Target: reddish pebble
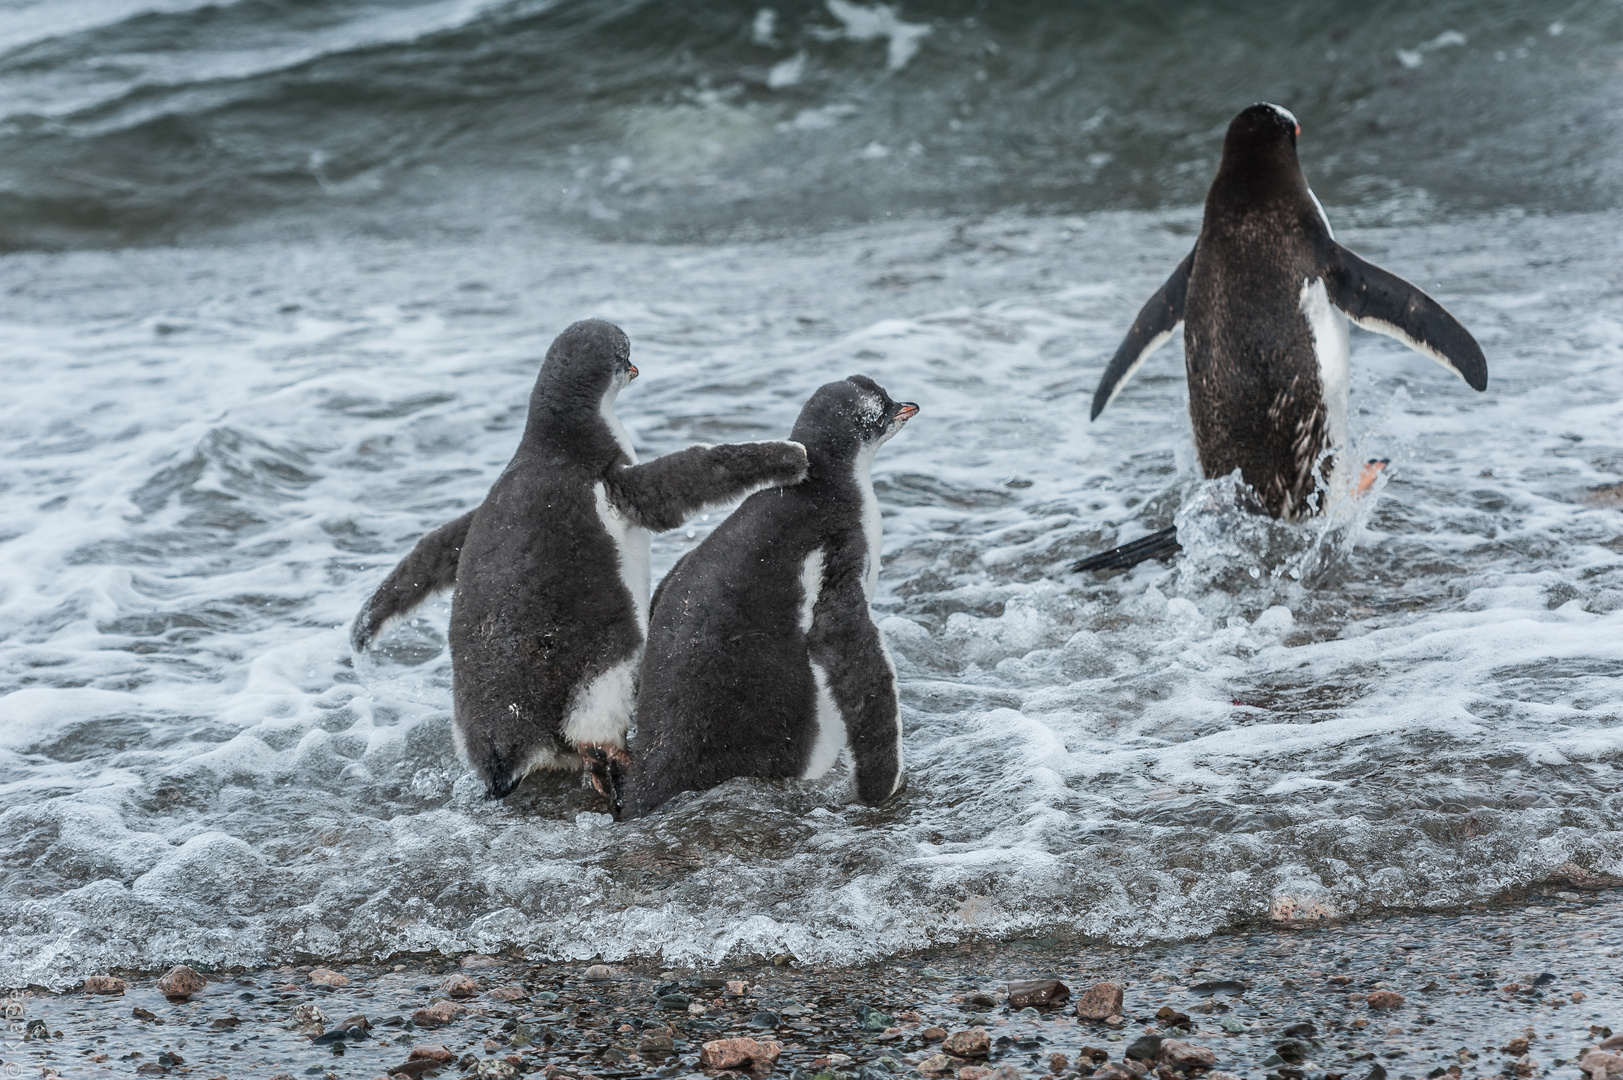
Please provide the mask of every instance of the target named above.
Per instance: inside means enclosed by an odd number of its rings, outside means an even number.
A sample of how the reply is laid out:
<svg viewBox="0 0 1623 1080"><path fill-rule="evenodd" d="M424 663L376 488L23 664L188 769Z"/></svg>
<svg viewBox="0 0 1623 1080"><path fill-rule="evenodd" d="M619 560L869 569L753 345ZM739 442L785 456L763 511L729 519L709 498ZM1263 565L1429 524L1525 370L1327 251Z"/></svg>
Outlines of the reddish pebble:
<svg viewBox="0 0 1623 1080"><path fill-rule="evenodd" d="M762 1063L775 1063L781 1052L780 1044L773 1041L761 1042L745 1037L709 1041L703 1044L700 1054L700 1064L708 1068L727 1069L747 1064Z"/></svg>

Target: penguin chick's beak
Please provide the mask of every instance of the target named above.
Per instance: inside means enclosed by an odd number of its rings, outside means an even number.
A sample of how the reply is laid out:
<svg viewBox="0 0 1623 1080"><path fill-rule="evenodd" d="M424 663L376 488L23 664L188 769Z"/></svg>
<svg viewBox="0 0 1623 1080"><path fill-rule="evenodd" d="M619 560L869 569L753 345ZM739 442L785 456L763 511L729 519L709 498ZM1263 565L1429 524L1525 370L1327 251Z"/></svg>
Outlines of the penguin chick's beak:
<svg viewBox="0 0 1623 1080"><path fill-rule="evenodd" d="M914 403L898 403L894 419L899 422L905 422L910 419L919 412L919 406Z"/></svg>
<svg viewBox="0 0 1623 1080"><path fill-rule="evenodd" d="M638 376L639 372L637 368L633 365L628 365L628 369L629 373L628 380L633 380Z"/></svg>

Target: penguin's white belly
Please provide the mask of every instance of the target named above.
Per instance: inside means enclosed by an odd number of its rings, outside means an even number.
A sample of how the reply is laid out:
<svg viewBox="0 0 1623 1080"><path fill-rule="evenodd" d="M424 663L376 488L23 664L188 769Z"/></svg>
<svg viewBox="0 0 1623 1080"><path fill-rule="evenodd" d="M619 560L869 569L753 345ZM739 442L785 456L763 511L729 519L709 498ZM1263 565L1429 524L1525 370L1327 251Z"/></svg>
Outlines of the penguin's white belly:
<svg viewBox="0 0 1623 1080"><path fill-rule="evenodd" d="M803 779L816 779L827 773L837 761L847 742L847 728L830 690L829 677L821 665L812 660L810 665L816 688L816 737Z"/></svg>
<svg viewBox="0 0 1623 1080"><path fill-rule="evenodd" d="M1300 295L1300 307L1310 329L1320 381L1321 396L1326 412L1326 432L1335 463L1327 483L1326 501L1331 504L1343 497L1348 489L1348 473L1345 452L1348 439L1348 416L1350 392L1350 349L1347 319L1330 301L1323 278L1305 280Z"/></svg>
<svg viewBox="0 0 1623 1080"><path fill-rule="evenodd" d="M599 482L594 485L595 505L597 516L613 542L617 552L622 581L631 596L641 632L646 636L649 615L651 570L650 565L651 533L628 520L609 502L604 484Z"/></svg>
<svg viewBox="0 0 1623 1080"><path fill-rule="evenodd" d="M575 689L561 733L571 745L609 745L623 748L635 702L636 675L641 659L641 646L635 652ZM646 639L650 597L650 532L626 519L609 503L604 483L594 484L595 512L616 548L622 583L631 597L641 635Z"/></svg>

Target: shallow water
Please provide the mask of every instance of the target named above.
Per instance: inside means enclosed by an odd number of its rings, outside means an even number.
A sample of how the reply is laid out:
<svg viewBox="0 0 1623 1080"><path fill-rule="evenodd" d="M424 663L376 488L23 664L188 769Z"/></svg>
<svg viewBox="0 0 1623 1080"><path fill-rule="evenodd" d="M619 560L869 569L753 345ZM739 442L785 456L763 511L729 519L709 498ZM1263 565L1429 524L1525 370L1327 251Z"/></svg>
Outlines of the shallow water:
<svg viewBox="0 0 1623 1080"><path fill-rule="evenodd" d="M1492 378L1484 395L1383 337L1353 335L1354 452L1393 461L1375 494L1302 528L1237 516L1224 482L1196 483L1175 342L1091 425L1085 414L1098 373L1139 304L1186 251L1199 220L1192 210L900 221L751 243L653 246L496 231L464 239L300 241L11 255L0 263L0 494L0 926L0 984L61 983L97 968L378 957L400 950L521 948L537 958L660 956L674 964L753 953L845 962L965 939L1040 935L1129 942L1188 938L1268 917L1370 914L1507 896L1534 881L1623 873L1623 518L1608 487L1623 481L1623 279L1602 238L1619 234L1619 213L1422 215L1404 200L1331 214L1348 246L1433 290L1483 341ZM504 804L487 804L451 749L444 603L357 661L345 641L354 610L418 535L477 502L512 452L540 354L563 324L592 314L624 325L643 374L619 408L645 455L704 440L781 436L816 385L861 370L923 410L875 463L886 538L877 613L900 670L910 787L890 810L845 806L843 786L735 782L630 825L614 824L572 779L534 780ZM1076 557L1169 523L1177 513L1186 554L1103 581L1065 571ZM656 577L716 521L655 538Z"/></svg>

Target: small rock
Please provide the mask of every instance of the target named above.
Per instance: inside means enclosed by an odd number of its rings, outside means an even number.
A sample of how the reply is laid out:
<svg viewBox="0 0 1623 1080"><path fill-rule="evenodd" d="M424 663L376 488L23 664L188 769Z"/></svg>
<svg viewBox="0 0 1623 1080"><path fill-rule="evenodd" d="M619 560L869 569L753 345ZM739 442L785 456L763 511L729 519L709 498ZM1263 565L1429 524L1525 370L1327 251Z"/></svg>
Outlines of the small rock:
<svg viewBox="0 0 1623 1080"><path fill-rule="evenodd" d="M992 1069L984 1066L965 1066L958 1069L956 1073L957 1080L984 1080L992 1074Z"/></svg>
<svg viewBox="0 0 1623 1080"><path fill-rule="evenodd" d="M156 1020L156 1015L150 1011L137 1005L132 1010L132 1017L139 1020L148 1021Z"/></svg>
<svg viewBox="0 0 1623 1080"><path fill-rule="evenodd" d="M688 1005L687 1012L690 1016L701 1016L705 1014L706 1010L706 1006L701 1002L693 1001Z"/></svg>
<svg viewBox="0 0 1623 1080"><path fill-rule="evenodd" d="M1050 1053L1048 1060L1048 1066L1049 1072L1057 1076L1065 1071L1069 1066L1069 1060L1063 1053Z"/></svg>
<svg viewBox="0 0 1623 1080"><path fill-rule="evenodd" d="M412 1047L407 1060L425 1060L443 1063L453 1061L454 1054L442 1044L420 1044Z"/></svg>
<svg viewBox="0 0 1623 1080"><path fill-rule="evenodd" d="M207 983L200 974L190 967L183 965L177 965L164 974L157 982L157 989L167 997L174 999L185 999L203 990Z"/></svg>
<svg viewBox="0 0 1623 1080"><path fill-rule="evenodd" d="M363 1031L370 1031L372 1025L368 1018L363 1014L355 1014L341 1021L338 1026L345 1029L353 1029L357 1028Z"/></svg>
<svg viewBox="0 0 1623 1080"><path fill-rule="evenodd" d="M1164 1006L1157 1010L1155 1017L1163 1026L1170 1027L1191 1026L1191 1020L1189 1016L1169 1006Z"/></svg>
<svg viewBox="0 0 1623 1080"><path fill-rule="evenodd" d="M517 1070L510 1064L502 1059L487 1059L477 1063L470 1074L480 1080L510 1080L517 1076Z"/></svg>
<svg viewBox="0 0 1623 1080"><path fill-rule="evenodd" d="M83 992L89 994L121 994L126 991L127 985L123 980L109 975L93 975L85 979L83 986Z"/></svg>
<svg viewBox="0 0 1623 1080"><path fill-rule="evenodd" d="M1243 1080L1236 1074L1219 1070L1213 1070L1205 1074L1204 1080Z"/></svg>
<svg viewBox="0 0 1623 1080"><path fill-rule="evenodd" d="M493 957L483 954L469 954L460 960L460 966L467 970L475 970L489 968L497 966L499 962Z"/></svg>
<svg viewBox="0 0 1623 1080"><path fill-rule="evenodd" d="M939 1076L944 1075L952 1071L954 1067L953 1059L942 1053L937 1053L928 1056L921 1060L916 1067L918 1072L926 1076Z"/></svg>
<svg viewBox="0 0 1623 1080"><path fill-rule="evenodd" d="M597 964L587 967L581 976L588 981L608 981L614 979L614 970L606 965Z"/></svg>
<svg viewBox="0 0 1623 1080"><path fill-rule="evenodd" d="M466 1008L449 1001L440 1001L428 1007L416 1010L412 1016L412 1022L420 1026L434 1027L449 1024L466 1014Z"/></svg>
<svg viewBox="0 0 1623 1080"><path fill-rule="evenodd" d="M308 980L312 985L322 986L343 987L350 984L350 979L340 973L324 967L316 967L309 973Z"/></svg>
<svg viewBox="0 0 1623 1080"><path fill-rule="evenodd" d="M1573 991L1570 995L1570 1001L1575 1004L1583 1002L1586 998L1586 995L1581 991Z"/></svg>
<svg viewBox="0 0 1623 1080"><path fill-rule="evenodd" d="M1096 1065L1104 1063L1110 1056L1107 1050L1084 1045L1077 1052L1077 1065L1079 1072L1090 1064Z"/></svg>
<svg viewBox="0 0 1623 1080"><path fill-rule="evenodd" d="M1578 1062L1578 1068L1591 1080L1606 1080L1623 1075L1623 1056L1597 1050L1592 1050Z"/></svg>
<svg viewBox="0 0 1623 1080"><path fill-rule="evenodd" d="M876 1032L882 1032L893 1025L894 1018L890 1015L868 1006L864 1005L858 1007L858 1017L861 1029L865 1031Z"/></svg>
<svg viewBox="0 0 1623 1080"><path fill-rule="evenodd" d="M1124 987L1120 983L1102 982L1094 985L1078 998L1075 1010L1078 1018L1092 1020L1106 1020L1111 1017L1120 1015L1123 1010Z"/></svg>
<svg viewBox="0 0 1623 1080"><path fill-rule="evenodd" d="M938 1026L926 1027L920 1034L922 1039L926 1042L937 1042L945 1039L948 1033L946 1029Z"/></svg>
<svg viewBox="0 0 1623 1080"><path fill-rule="evenodd" d="M783 1019L777 1014L766 1010L762 1010L755 1013L748 1021L748 1026L752 1028L772 1030L781 1025Z"/></svg>
<svg viewBox="0 0 1623 1080"><path fill-rule="evenodd" d="M990 1052L990 1042L986 1029L979 1027L956 1032L946 1036L941 1047L945 1053L965 1058L988 1057Z"/></svg>
<svg viewBox="0 0 1623 1080"><path fill-rule="evenodd" d="M1525 1036L1517 1036L1510 1039L1501 1049L1503 1053L1513 1057L1518 1057L1528 1052L1529 1042Z"/></svg>
<svg viewBox="0 0 1623 1080"><path fill-rule="evenodd" d="M749 984L746 980L728 980L725 984L725 994L729 996L739 997L747 995Z"/></svg>
<svg viewBox="0 0 1623 1080"><path fill-rule="evenodd" d="M669 1057L674 1054L674 1040L669 1034L645 1034L638 1046L639 1053L646 1057L659 1058Z"/></svg>
<svg viewBox="0 0 1623 1080"><path fill-rule="evenodd" d="M1598 1049L1603 1050L1623 1049L1623 1034L1616 1034L1605 1039L1598 1044Z"/></svg>
<svg viewBox="0 0 1623 1080"><path fill-rule="evenodd" d="M241 1021L239 1017L229 1015L211 1019L210 1027L215 1030L234 1030L240 1025Z"/></svg>
<svg viewBox="0 0 1623 1080"><path fill-rule="evenodd" d="M1107 1062L1093 1071L1090 1075L1094 1080L1139 1080L1142 1074L1129 1068L1124 1065L1111 1062Z"/></svg>
<svg viewBox="0 0 1623 1080"><path fill-rule="evenodd" d="M1153 1061L1157 1056L1163 1041L1162 1037L1153 1035L1143 1035L1128 1045L1124 1051L1124 1059L1132 1061Z"/></svg>
<svg viewBox="0 0 1623 1080"><path fill-rule="evenodd" d="M324 1015L318 1006L313 1003L302 1003L294 1007L291 1013L291 1019L298 1028L305 1028L323 1025L325 1021Z"/></svg>
<svg viewBox="0 0 1623 1080"><path fill-rule="evenodd" d="M479 994L479 984L470 976L463 974L453 974L444 979L440 986L440 991L454 998L470 997Z"/></svg>
<svg viewBox="0 0 1623 1080"><path fill-rule="evenodd" d="M1214 1050L1176 1039L1164 1039L1157 1052L1155 1059L1158 1064L1168 1066L1180 1071L1187 1071L1194 1068L1209 1069L1215 1064L1216 1054Z"/></svg>
<svg viewBox="0 0 1623 1080"><path fill-rule="evenodd" d="M1008 983L1008 1003L1012 1008L1057 1006L1070 998L1070 989L1062 981L1051 980L1032 980L1012 982Z"/></svg>
<svg viewBox="0 0 1623 1080"><path fill-rule="evenodd" d="M781 1052L780 1044L772 1041L760 1042L752 1038L743 1037L708 1041L702 1045L699 1057L700 1064L708 1068L729 1069L748 1064L771 1064L776 1062Z"/></svg>
<svg viewBox="0 0 1623 1080"><path fill-rule="evenodd" d="M504 1002L517 1002L527 1000L529 993L520 985L507 985L494 988L488 991L484 995L487 999Z"/></svg>
<svg viewBox="0 0 1623 1080"><path fill-rule="evenodd" d="M686 1011L691 1001L688 995L677 993L670 993L659 997L657 1003L660 1009L674 1011Z"/></svg>
<svg viewBox="0 0 1623 1080"><path fill-rule="evenodd" d="M1376 991L1368 994L1366 1000L1370 1009L1380 1011L1393 1011L1401 1008L1407 1003L1403 995L1392 991Z"/></svg>

